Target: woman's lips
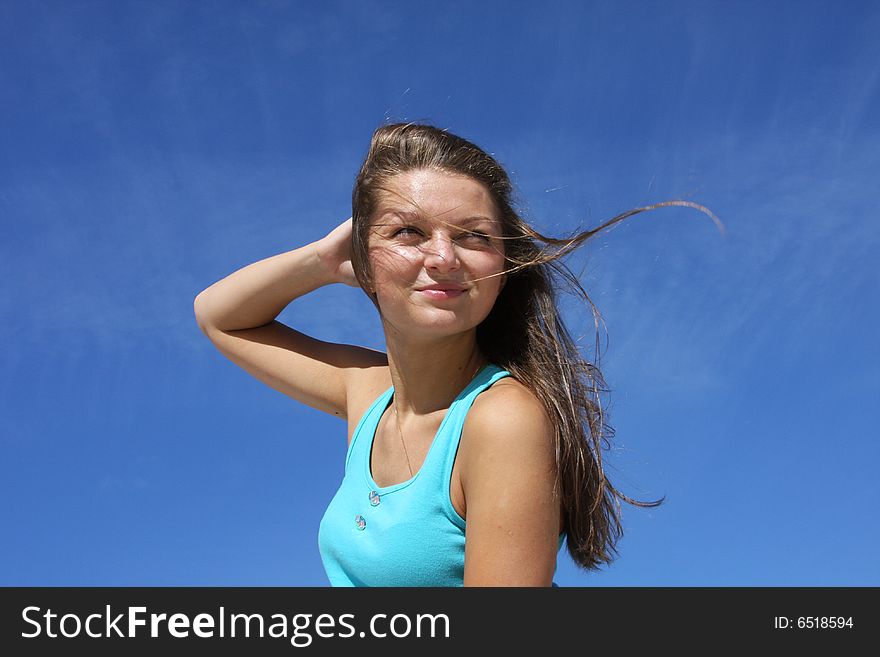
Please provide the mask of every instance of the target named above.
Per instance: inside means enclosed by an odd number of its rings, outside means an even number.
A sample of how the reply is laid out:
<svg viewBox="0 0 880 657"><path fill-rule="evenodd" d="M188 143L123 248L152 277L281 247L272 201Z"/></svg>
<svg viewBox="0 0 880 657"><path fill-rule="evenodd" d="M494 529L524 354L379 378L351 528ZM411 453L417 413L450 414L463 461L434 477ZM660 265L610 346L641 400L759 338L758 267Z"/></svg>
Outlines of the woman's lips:
<svg viewBox="0 0 880 657"><path fill-rule="evenodd" d="M433 299L449 299L457 297L463 294L464 290L459 289L437 290L419 290L419 292Z"/></svg>

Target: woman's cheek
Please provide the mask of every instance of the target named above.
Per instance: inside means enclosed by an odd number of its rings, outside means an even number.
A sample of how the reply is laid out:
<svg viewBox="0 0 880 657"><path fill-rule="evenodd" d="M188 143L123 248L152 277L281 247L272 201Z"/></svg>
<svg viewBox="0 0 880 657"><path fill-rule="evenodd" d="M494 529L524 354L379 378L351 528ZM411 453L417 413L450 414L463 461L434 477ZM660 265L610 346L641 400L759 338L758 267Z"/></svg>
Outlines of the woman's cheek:
<svg viewBox="0 0 880 657"><path fill-rule="evenodd" d="M373 262L373 270L378 276L386 280L398 279L399 283L404 283L407 275L414 267L418 265L418 256L413 249L408 249L405 247L391 247L383 250L375 255Z"/></svg>

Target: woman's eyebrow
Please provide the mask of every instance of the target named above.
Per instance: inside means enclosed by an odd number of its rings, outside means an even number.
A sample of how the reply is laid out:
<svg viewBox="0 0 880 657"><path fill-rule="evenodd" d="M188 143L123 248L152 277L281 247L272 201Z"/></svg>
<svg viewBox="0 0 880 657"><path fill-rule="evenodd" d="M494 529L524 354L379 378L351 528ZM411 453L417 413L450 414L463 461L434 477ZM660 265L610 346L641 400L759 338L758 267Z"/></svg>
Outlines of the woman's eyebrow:
<svg viewBox="0 0 880 657"><path fill-rule="evenodd" d="M423 223L426 221L421 214L417 212L393 209L389 209L384 212L382 216L396 215L408 221ZM483 215L472 215L459 220L451 225L461 226L470 225L484 221L491 223L499 223L496 219Z"/></svg>
<svg viewBox="0 0 880 657"><path fill-rule="evenodd" d="M496 219L489 217L481 215L475 215L466 218L461 221L460 225L470 224L482 222L499 223Z"/></svg>

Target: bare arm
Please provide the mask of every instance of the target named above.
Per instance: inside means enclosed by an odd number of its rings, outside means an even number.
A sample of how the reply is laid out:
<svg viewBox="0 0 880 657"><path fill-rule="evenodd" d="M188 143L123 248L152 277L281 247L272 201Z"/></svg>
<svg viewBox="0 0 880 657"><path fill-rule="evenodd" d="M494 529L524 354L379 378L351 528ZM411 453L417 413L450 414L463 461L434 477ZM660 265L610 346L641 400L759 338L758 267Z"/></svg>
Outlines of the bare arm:
<svg viewBox="0 0 880 657"><path fill-rule="evenodd" d="M493 395L475 403L466 421L467 436L462 433L463 455L461 479L466 501L466 533L464 586L551 586L556 564L561 517L559 500L554 494L555 461L552 426L541 405L530 393L512 387L498 388Z"/></svg>
<svg viewBox="0 0 880 657"><path fill-rule="evenodd" d="M195 298L194 309L197 322L204 333L225 356L263 382L290 397L338 417L346 418L349 390L360 369L383 365L386 361L383 353L357 346L324 342L297 331L275 320L278 314L295 299L330 283L342 283L357 287L350 260L351 218L320 240L299 248L267 258L246 266L208 287Z"/></svg>
<svg viewBox="0 0 880 657"><path fill-rule="evenodd" d="M266 325L277 317L291 301L326 285L340 283L357 286L350 263L350 258L346 261L340 253L345 239L350 239L350 218L326 237L302 247L255 262L231 274L202 291L195 299L194 308L199 325L227 331L252 328Z"/></svg>

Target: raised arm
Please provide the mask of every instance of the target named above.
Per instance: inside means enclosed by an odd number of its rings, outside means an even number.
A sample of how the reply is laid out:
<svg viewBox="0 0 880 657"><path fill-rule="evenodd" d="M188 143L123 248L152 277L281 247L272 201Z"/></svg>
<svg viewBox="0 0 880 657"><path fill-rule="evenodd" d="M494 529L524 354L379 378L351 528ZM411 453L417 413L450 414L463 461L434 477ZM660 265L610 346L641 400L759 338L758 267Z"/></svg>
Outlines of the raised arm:
<svg viewBox="0 0 880 657"><path fill-rule="evenodd" d="M337 283L358 287L350 262L351 218L321 239L302 247L255 262L231 274L202 291L195 299L194 310L199 327L223 355L269 386L296 400L338 417L346 418L349 391L360 370L387 364L385 354L367 348L318 340L278 322L275 318L293 300L328 284Z"/></svg>

